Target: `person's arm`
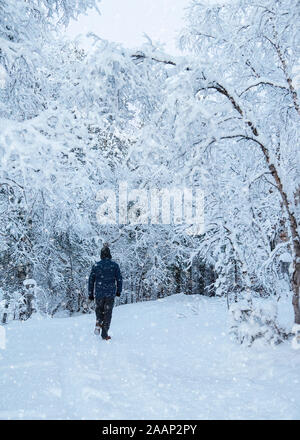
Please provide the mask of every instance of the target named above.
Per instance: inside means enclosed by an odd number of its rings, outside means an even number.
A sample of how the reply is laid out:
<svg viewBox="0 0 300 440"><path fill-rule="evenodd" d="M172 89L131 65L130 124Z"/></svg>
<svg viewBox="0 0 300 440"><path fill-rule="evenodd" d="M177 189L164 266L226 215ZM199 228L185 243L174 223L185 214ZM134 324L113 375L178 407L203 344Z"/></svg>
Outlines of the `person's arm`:
<svg viewBox="0 0 300 440"><path fill-rule="evenodd" d="M89 277L88 284L88 289L89 299L92 300L94 299L94 293L95 277L96 279L95 272L95 266L93 266Z"/></svg>
<svg viewBox="0 0 300 440"><path fill-rule="evenodd" d="M122 277L119 266L117 264L116 275L116 279L117 285L116 296L120 296L122 291Z"/></svg>

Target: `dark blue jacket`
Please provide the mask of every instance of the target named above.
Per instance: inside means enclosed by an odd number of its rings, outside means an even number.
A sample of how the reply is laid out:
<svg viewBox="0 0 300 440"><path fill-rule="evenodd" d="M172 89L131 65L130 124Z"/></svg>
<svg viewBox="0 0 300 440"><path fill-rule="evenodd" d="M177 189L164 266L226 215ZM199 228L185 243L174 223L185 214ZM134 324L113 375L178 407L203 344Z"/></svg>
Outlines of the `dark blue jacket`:
<svg viewBox="0 0 300 440"><path fill-rule="evenodd" d="M94 296L95 293L96 298L109 297L115 297L116 294L121 294L122 288L122 277L119 266L116 262L113 261L109 258L103 258L93 266L89 278L88 288L89 292L89 296Z"/></svg>

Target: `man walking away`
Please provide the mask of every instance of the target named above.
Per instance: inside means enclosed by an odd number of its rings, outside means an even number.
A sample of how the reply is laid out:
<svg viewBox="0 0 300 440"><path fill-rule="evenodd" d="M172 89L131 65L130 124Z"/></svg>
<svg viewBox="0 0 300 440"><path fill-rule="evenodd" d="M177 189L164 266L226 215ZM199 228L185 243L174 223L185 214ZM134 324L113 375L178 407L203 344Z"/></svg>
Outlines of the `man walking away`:
<svg viewBox="0 0 300 440"><path fill-rule="evenodd" d="M119 266L116 262L112 261L110 250L106 243L101 250L101 261L97 262L92 268L89 278L88 286L89 294L89 300L93 301L95 293L96 305L96 324L94 333L99 336L101 327L102 331L101 333L102 339L107 340L112 339L108 334L108 332L110 325L115 296L120 296L122 291L122 277Z"/></svg>

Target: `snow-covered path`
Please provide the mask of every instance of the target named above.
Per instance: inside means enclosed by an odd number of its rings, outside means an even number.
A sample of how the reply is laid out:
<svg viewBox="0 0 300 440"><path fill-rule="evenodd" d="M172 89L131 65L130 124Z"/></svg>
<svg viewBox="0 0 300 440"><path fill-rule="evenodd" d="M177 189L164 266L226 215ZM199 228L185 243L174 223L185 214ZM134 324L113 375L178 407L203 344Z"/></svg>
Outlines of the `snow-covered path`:
<svg viewBox="0 0 300 440"><path fill-rule="evenodd" d="M93 335L94 315L88 315L65 318L46 319L35 317L26 322L13 322L6 326L7 338L7 349L0 351L0 419L202 419L300 419L300 352L292 350L289 343L275 347L262 347L244 348L230 342L227 332L227 317L225 301L219 299L194 296L175 295L159 301L120 306L114 309L111 331L113 338L110 342L103 341Z"/></svg>

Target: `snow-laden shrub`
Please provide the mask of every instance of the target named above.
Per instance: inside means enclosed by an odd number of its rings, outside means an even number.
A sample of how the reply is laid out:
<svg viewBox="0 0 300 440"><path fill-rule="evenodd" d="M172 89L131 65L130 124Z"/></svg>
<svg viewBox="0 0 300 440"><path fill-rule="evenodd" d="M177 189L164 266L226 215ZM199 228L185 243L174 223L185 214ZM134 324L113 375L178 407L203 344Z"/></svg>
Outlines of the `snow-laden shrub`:
<svg viewBox="0 0 300 440"><path fill-rule="evenodd" d="M38 296L42 291L37 285L36 280L27 278L23 282L23 288L12 292L5 292L0 289L0 321L4 324L11 320L17 319L25 320L31 317L33 313L38 311L39 301L36 301Z"/></svg>
<svg viewBox="0 0 300 440"><path fill-rule="evenodd" d="M3 299L0 304L1 323L4 324L11 320L17 319L21 319L22 314L24 314L26 309L24 298L20 291L15 291L8 294L6 293L4 294Z"/></svg>
<svg viewBox="0 0 300 440"><path fill-rule="evenodd" d="M278 325L277 310L277 306L275 303L265 302L242 301L244 300L231 304L229 309L230 315L230 334L237 342L251 346L255 340L259 340L273 345L278 344L288 337L288 334Z"/></svg>

